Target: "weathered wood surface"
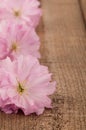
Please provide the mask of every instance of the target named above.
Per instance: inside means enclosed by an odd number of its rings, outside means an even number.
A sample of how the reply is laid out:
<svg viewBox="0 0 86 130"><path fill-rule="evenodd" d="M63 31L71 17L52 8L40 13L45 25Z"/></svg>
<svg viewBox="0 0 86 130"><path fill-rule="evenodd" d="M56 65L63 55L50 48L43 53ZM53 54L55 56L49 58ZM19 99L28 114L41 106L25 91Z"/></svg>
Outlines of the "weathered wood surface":
<svg viewBox="0 0 86 130"><path fill-rule="evenodd" d="M25 117L25 116L21 114L15 115L7 115L2 112L0 112L0 130L86 130L86 33L85 24L82 17L81 9L79 5L79 1L77 0L40 0L41 2L42 7L43 11L43 16L40 25L38 29L38 33L41 39L41 52L42 56L41 63L48 66L50 71L54 74L53 79L57 81L57 89L55 93L52 97L53 103L53 109L51 110L46 110L43 115L37 117L37 116L33 115ZM83 4L83 10L86 10L86 4ZM86 3L85 0L81 1Z"/></svg>

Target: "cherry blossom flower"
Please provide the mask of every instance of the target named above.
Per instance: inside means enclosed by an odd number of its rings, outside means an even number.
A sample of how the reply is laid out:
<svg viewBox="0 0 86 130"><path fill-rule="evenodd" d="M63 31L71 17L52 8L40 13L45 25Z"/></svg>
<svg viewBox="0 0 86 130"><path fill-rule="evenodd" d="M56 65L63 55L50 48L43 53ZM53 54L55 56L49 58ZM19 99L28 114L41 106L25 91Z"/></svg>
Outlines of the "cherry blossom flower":
<svg viewBox="0 0 86 130"><path fill-rule="evenodd" d="M38 25L41 14L41 9L39 8L40 4L41 3L37 0L3 0L2 2L1 0L0 7L0 19L3 20L12 21L12 22L14 21L16 23L24 23L22 24L28 23L26 24L31 25L35 27Z"/></svg>
<svg viewBox="0 0 86 130"><path fill-rule="evenodd" d="M51 108L51 100L49 97L55 90L56 82L51 82L51 75L49 72L47 67L40 65L37 59L36 58L29 55L30 56L23 57L25 56L19 56L15 61L11 61L10 58L8 58L4 60L0 63L0 78L1 76L0 84L0 106L1 110L7 113L11 113L15 112L16 113L20 108L24 113L26 115L28 115L32 113L36 113L38 115L43 113L45 107L47 108ZM1 101L2 99L3 101L2 103Z"/></svg>
<svg viewBox="0 0 86 130"><path fill-rule="evenodd" d="M27 26L17 25L17 26L13 24L9 26L8 23L6 27L6 24L4 28L3 26L3 30L4 31L0 32L0 59L3 59L7 57L8 55L12 60L14 59L21 54L26 55L30 54L38 58L40 57L39 50L38 52L40 45L40 43L39 38L36 33L34 29L35 28L29 27L27 29Z"/></svg>

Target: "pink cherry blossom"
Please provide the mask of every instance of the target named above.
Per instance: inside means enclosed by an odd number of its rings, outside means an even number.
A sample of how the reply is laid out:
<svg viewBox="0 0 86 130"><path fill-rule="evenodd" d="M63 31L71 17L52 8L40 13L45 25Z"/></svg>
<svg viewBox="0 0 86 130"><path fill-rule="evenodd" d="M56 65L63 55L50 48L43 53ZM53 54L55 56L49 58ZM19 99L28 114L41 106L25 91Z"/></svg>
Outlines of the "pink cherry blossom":
<svg viewBox="0 0 86 130"><path fill-rule="evenodd" d="M39 38L36 33L34 29L35 28L20 25L16 25L12 24L11 26L11 23L9 27L8 23L6 27L6 24L4 28L3 26L3 30L4 31L0 32L0 59L3 59L7 57L8 55L12 60L14 59L21 54L26 55L30 54L38 58L40 57L39 50L38 52L40 45Z"/></svg>
<svg viewBox="0 0 86 130"><path fill-rule="evenodd" d="M40 65L37 59L36 58L29 55L30 56L19 56L16 60L12 61L8 58L4 60L0 63L0 84L0 106L1 110L7 113L17 113L18 109L20 109L25 113L23 114L28 115L32 113L36 113L38 115L43 113L45 107L46 108L51 108L51 100L49 97L55 90L56 82L51 82L51 75L49 72L47 67Z"/></svg>
<svg viewBox="0 0 86 130"><path fill-rule="evenodd" d="M39 8L40 4L41 3L37 0L2 0L0 4L0 19L3 20L11 21L17 23L28 23L26 24L31 25L35 27L38 25L41 14L41 9Z"/></svg>

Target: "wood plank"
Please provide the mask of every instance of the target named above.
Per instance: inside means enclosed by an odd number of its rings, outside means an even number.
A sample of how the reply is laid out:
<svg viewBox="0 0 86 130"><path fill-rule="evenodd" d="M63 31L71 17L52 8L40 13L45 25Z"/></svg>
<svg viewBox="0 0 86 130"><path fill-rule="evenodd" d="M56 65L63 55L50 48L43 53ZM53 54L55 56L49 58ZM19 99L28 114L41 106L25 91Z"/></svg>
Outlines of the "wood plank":
<svg viewBox="0 0 86 130"><path fill-rule="evenodd" d="M38 116L38 117L33 114L34 115L27 116L25 117L22 113L15 115L16 114L11 115L7 115L2 112L0 112L0 130L54 130L86 130L86 93L86 60L86 33L83 22L78 2L77 0L66 0L65 4L63 0L41 0L41 2L43 10L43 16L40 25L38 29L38 33L41 39L41 49L40 49L42 56L41 63L48 66L50 71L53 72L53 79L57 81L58 85L57 84L57 89L55 93L52 97L53 103L53 109L51 110L46 110L43 115Z"/></svg>
<svg viewBox="0 0 86 130"><path fill-rule="evenodd" d="M85 130L86 128L86 105L85 101L86 97L85 95L86 87L85 89L86 82L85 84L86 78L85 74L86 68L86 62L85 58L86 54L85 47L86 49L86 32L84 26L84 25L81 14L80 8L77 0L76 2L71 4L69 3L60 3L60 4L55 0L51 1L47 0L43 0L42 6L44 7L44 14L45 14L43 18L44 26L44 33L45 31L44 38L42 48L42 54L43 52L42 59L42 63L49 66L50 70L54 73L54 77L57 81L58 83L56 95L54 97L55 102L54 104L57 108L58 106L59 113L63 113L60 121L58 121L59 119L57 115L56 122L53 117L52 122L54 121L54 125L51 129L60 130L58 129L65 130ZM58 99L62 103L60 104L62 108L61 110L60 107L58 103ZM55 110L54 116L56 117L57 110ZM45 49L45 53L43 53L44 51ZM59 93L60 97L58 95ZM59 128L58 126L59 123Z"/></svg>

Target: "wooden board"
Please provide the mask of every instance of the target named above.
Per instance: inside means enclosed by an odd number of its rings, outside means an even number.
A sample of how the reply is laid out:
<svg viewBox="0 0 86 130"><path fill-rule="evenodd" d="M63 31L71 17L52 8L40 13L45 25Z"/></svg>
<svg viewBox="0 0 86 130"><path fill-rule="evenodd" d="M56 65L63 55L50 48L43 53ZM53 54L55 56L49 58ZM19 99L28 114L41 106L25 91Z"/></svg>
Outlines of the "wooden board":
<svg viewBox="0 0 86 130"><path fill-rule="evenodd" d="M53 109L51 110L45 110L44 114L38 117L34 115L26 116L26 118L23 114L11 115L7 115L2 112L0 112L0 130L86 130L86 32L79 3L77 0L40 0L43 11L43 15L42 19L38 28L38 33L40 37L41 41L41 49L40 49L42 56L41 63L48 66L50 71L53 73L53 79L57 81L57 89L54 95L51 97L53 101ZM86 5L84 5L84 8L86 8Z"/></svg>

